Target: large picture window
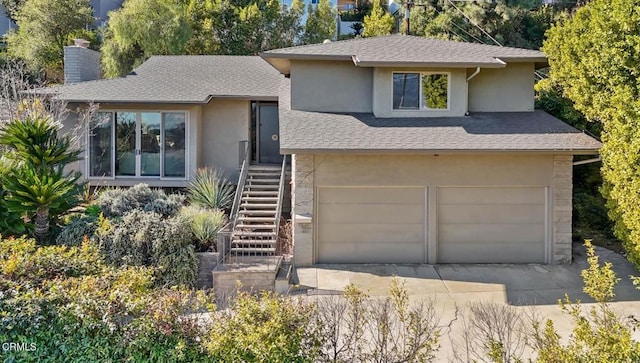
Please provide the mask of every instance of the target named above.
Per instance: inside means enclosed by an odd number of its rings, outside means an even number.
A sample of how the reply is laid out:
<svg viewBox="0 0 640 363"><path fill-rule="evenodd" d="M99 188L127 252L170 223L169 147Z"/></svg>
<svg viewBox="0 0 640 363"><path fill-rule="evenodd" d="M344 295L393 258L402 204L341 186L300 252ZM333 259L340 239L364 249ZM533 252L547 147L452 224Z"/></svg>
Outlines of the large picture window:
<svg viewBox="0 0 640 363"><path fill-rule="evenodd" d="M445 110L449 108L449 77L447 73L393 73L393 109L398 110L406 109L409 110L417 110L421 109L432 110Z"/></svg>
<svg viewBox="0 0 640 363"><path fill-rule="evenodd" d="M137 177L186 178L186 134L187 116L185 112L133 112L129 111L117 112L109 112L101 111L91 124L88 143L89 177Z"/></svg>

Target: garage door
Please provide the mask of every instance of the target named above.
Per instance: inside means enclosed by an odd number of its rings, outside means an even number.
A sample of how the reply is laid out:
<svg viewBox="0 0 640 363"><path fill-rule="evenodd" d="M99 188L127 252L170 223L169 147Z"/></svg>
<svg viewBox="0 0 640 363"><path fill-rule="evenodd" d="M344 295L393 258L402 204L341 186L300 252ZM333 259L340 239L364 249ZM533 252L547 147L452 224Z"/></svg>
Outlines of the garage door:
<svg viewBox="0 0 640 363"><path fill-rule="evenodd" d="M318 191L318 245L317 249L318 263L426 263L426 227L425 188L349 187L320 187Z"/></svg>
<svg viewBox="0 0 640 363"><path fill-rule="evenodd" d="M545 217L546 204L545 189L538 187L447 187L438 189L438 263L545 263Z"/></svg>

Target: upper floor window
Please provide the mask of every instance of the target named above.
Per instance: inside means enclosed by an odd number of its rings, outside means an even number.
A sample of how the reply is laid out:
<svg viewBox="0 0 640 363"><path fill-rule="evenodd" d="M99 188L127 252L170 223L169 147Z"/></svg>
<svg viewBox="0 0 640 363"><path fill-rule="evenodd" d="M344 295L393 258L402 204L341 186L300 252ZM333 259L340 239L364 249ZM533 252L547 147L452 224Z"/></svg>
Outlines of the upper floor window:
<svg viewBox="0 0 640 363"><path fill-rule="evenodd" d="M406 109L413 110L423 109L430 110L445 110L449 108L449 77L448 73L438 73L431 72L427 73L393 73L393 109L398 110Z"/></svg>

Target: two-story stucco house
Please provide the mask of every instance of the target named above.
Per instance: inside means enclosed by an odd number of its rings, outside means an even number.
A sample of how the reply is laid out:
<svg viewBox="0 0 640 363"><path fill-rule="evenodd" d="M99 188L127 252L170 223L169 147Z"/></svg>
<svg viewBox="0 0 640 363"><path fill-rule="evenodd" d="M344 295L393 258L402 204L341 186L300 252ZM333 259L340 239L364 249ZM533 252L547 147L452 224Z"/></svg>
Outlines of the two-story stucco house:
<svg viewBox="0 0 640 363"><path fill-rule="evenodd" d="M248 159L254 164L280 163L283 155L291 155L291 212L293 217L294 261L298 266L326 263L563 263L571 260L571 216L573 155L597 153L601 143L545 113L534 109L534 69L547 65L545 55L537 51L394 35L272 50L255 57L207 56L152 57L131 75L120 79L84 82L62 87L59 96L73 102L98 101L103 122L90 134L84 161L78 165L88 179L108 185L125 185L142 181L157 186L182 186L199 166L214 165L234 177L246 175L237 167L243 156L242 141L248 141ZM255 243L259 236L269 236L268 219L240 213L237 232ZM260 183L253 188L242 185L243 197L282 198ZM242 204L250 211L254 207L249 199ZM265 229L247 229L253 222Z"/></svg>

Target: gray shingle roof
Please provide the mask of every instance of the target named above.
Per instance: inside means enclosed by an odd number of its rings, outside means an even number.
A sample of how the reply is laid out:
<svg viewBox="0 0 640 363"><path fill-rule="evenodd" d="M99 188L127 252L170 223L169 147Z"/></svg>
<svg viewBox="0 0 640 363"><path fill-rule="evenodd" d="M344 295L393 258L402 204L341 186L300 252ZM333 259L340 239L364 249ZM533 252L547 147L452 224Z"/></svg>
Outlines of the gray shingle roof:
<svg viewBox="0 0 640 363"><path fill-rule="evenodd" d="M542 111L527 112L477 113L464 117L430 118L376 118L371 114L343 114L281 110L280 121L280 145L282 153L355 152L418 152L505 151L565 151L574 153L594 154L601 146L600 142Z"/></svg>
<svg viewBox="0 0 640 363"><path fill-rule="evenodd" d="M171 103L207 103L210 97L245 97L271 99L277 99L279 85L283 77L258 56L153 56L144 63L130 75L121 78L101 80L65 85L57 88L58 98L70 101L120 102Z"/></svg>
<svg viewBox="0 0 640 363"><path fill-rule="evenodd" d="M353 60L357 66L382 66L386 65L472 67L478 66L487 67L504 67L505 63L522 61L542 63L546 63L546 57L541 51L533 50L435 39L394 34L390 36L354 39L323 44L317 44L278 49L265 52L260 55L281 70L284 59L336 59Z"/></svg>

